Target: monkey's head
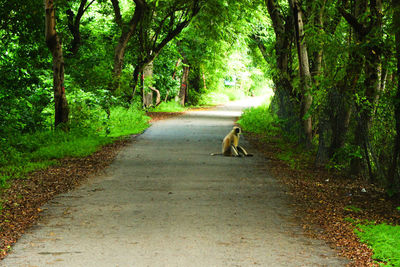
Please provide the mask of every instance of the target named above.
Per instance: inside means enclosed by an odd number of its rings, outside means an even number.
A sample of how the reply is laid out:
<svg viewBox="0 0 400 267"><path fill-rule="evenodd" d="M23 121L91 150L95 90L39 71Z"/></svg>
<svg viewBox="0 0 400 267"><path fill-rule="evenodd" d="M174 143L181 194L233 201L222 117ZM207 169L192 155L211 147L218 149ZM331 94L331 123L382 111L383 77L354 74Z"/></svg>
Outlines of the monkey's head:
<svg viewBox="0 0 400 267"><path fill-rule="evenodd" d="M241 134L241 129L239 127L235 126L233 128L234 133L237 135Z"/></svg>

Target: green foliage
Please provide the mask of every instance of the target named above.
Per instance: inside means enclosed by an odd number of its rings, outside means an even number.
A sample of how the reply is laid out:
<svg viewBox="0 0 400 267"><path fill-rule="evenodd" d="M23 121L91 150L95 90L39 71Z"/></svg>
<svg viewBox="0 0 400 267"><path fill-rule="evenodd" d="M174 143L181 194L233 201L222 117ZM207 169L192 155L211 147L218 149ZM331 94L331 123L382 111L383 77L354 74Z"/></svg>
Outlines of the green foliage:
<svg viewBox="0 0 400 267"><path fill-rule="evenodd" d="M329 169L343 170L343 169L347 168L352 160L357 158L360 159L362 158L362 155L360 147L348 144L346 144L338 150L333 156L327 164L326 167Z"/></svg>
<svg viewBox="0 0 400 267"><path fill-rule="evenodd" d="M162 102L159 106L151 108L149 111L154 112L182 112L187 110L187 108L182 107L179 103L173 100L172 101L166 102Z"/></svg>
<svg viewBox="0 0 400 267"><path fill-rule="evenodd" d="M74 116L71 125L71 129L69 133L59 130L52 131L48 130L40 131L30 134L15 135L7 139L0 139L0 188L9 186L7 180L25 177L27 173L40 169L45 168L50 165L58 163L53 159L58 159L66 157L82 157L87 156L99 149L102 146L113 141L117 137L140 133L149 126L148 122L150 118L145 115L144 111L139 110L134 106L127 108L118 106L110 108L110 118L108 119L105 111L98 106L94 105L95 109L91 109L84 105L81 105L85 100L86 93L81 96L82 103L74 104L70 106L74 108L78 108L78 111L72 110L71 114L82 114Z"/></svg>
<svg viewBox="0 0 400 267"><path fill-rule="evenodd" d="M110 131L109 137L116 137L133 134L137 134L142 132L149 127L148 121L151 119L149 117L145 116L145 112L134 107L130 107L129 109L122 107L115 107L111 109L110 118L108 122L108 126Z"/></svg>
<svg viewBox="0 0 400 267"><path fill-rule="evenodd" d="M154 75L155 81L155 87L160 91L161 99L165 99L166 96L168 100L169 99L174 99L177 95L178 97L180 86L180 82L177 80L172 78L172 76L168 76Z"/></svg>
<svg viewBox="0 0 400 267"><path fill-rule="evenodd" d="M278 159L279 159L285 162L289 165L291 169L300 169L301 163L295 158L295 154L293 151L289 150L288 151L284 151L280 153L277 155Z"/></svg>
<svg viewBox="0 0 400 267"><path fill-rule="evenodd" d="M386 266L400 266L400 225L391 226L384 223L379 225L369 224L365 225L361 224L357 225L355 232L357 234L361 241L367 244L372 248L374 253L373 258L378 261L386 263L385 267Z"/></svg>
<svg viewBox="0 0 400 267"><path fill-rule="evenodd" d="M278 120L276 115L271 112L269 108L269 101L258 107L254 107L244 110L244 111L238 122L242 127L246 131L270 135L276 135L279 131L277 124Z"/></svg>
<svg viewBox="0 0 400 267"><path fill-rule="evenodd" d="M87 156L91 154L97 150L100 146L105 144L111 141L111 139L105 137L95 136L96 135L87 136L78 132L65 133L65 132L58 130L54 133L48 132L42 134L38 134L34 137L32 136L31 138L37 138L37 140L43 140L43 143L38 143L35 141L33 145L37 147L28 157L29 159L34 160L42 160L57 159L67 157L82 157Z"/></svg>
<svg viewBox="0 0 400 267"><path fill-rule="evenodd" d="M171 42L164 48L160 54L154 61L154 73L155 87L160 91L161 99L164 100L167 96L167 100L171 100L178 96L180 87L180 79L182 72L182 66L178 64L177 66L178 61L181 57L179 53L175 42ZM172 76L175 72L175 77Z"/></svg>

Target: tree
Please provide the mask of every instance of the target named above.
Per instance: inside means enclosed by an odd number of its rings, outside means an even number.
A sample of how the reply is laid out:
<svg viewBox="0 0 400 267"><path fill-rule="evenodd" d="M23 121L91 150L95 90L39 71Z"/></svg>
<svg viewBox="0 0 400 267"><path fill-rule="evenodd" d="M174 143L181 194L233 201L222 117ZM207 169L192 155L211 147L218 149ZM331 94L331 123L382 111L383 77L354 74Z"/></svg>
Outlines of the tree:
<svg viewBox="0 0 400 267"><path fill-rule="evenodd" d="M293 86L293 77L290 63L292 62L291 53L291 49L293 41L293 19L289 16L284 16L281 8L277 1L271 0L265 0L267 9L270 16L275 34L275 43L276 63L277 73L272 77L275 87L275 96L274 98L277 103L278 107L277 113L279 117L283 122L283 126L282 127L285 132L293 132L293 125L296 125L295 121L297 121L296 117L295 104L293 100L297 97L294 93Z"/></svg>
<svg viewBox="0 0 400 267"><path fill-rule="evenodd" d="M115 48L114 55L113 81L111 90L116 90L119 86L120 81L120 77L122 70L123 66L123 62L126 48L129 41L133 35L143 15L145 8L145 2L141 0L135 0L135 10L133 15L129 22L123 22L120 8L118 0L111 0L115 16L115 20L116 24L121 28L121 34L119 40Z"/></svg>
<svg viewBox="0 0 400 267"><path fill-rule="evenodd" d="M64 63L62 45L56 30L56 21L54 4L54 0L44 0L45 8L45 35L46 43L52 55L53 59L53 88L54 92L55 112L55 120L54 124L57 126L62 123L63 124L67 124L69 111L68 105L65 93L64 78Z"/></svg>
<svg viewBox="0 0 400 267"><path fill-rule="evenodd" d="M67 9L66 14L67 14L68 22L68 28L73 37L69 51L71 52L74 57L77 53L81 44L81 37L80 28L81 20L84 14L90 6L91 5L93 4L94 0L93 0L88 4L87 5L88 0L81 0L78 10L77 14L75 15L71 8Z"/></svg>
<svg viewBox="0 0 400 267"><path fill-rule="evenodd" d="M134 70L133 77L132 93L128 100L131 101L135 93L139 75L144 69L145 66L154 60L166 44L179 34L184 28L188 26L193 17L197 15L201 8L202 2L199 0L186 1L176 0L175 1L166 3L167 2L147 2L143 1L143 7L144 11L139 23L140 27L137 33L137 37L139 42L139 56Z"/></svg>
<svg viewBox="0 0 400 267"><path fill-rule="evenodd" d="M365 1L357 1L357 9L363 15L368 7L370 13L368 22L364 23L360 22L359 18L353 16L342 8L338 8L342 15L355 31L361 41L366 44L361 52L365 59L364 71L365 75L364 86L365 90L358 92L362 97L362 101L356 105L359 116L355 135L356 137L355 144L363 148L364 154L368 167L371 180L373 177L370 159L369 157L370 151L368 136L372 118L372 114L379 90L380 82L379 77L381 61L381 56L382 52L380 48L382 40L382 4L380 0L376 1ZM353 166L352 168L355 173L359 173L361 169L361 162L359 158L355 158L353 161Z"/></svg>
<svg viewBox="0 0 400 267"><path fill-rule="evenodd" d="M313 135L312 134L312 124L311 115L309 112L312 102L312 96L310 91L311 85L311 77L307 47L304 30L304 17L302 9L297 0L290 0L290 4L293 14L293 22L295 30L295 36L297 49L299 69L299 73L301 82L300 85L300 101L301 105L300 110L300 119L302 123L304 136L304 142L307 148L311 147Z"/></svg>
<svg viewBox="0 0 400 267"><path fill-rule="evenodd" d="M189 72L190 68L188 60L185 57L182 62L183 64L183 74L182 76L180 89L179 96L180 101L179 101L181 106L184 106L187 101L188 92L189 78Z"/></svg>
<svg viewBox="0 0 400 267"><path fill-rule="evenodd" d="M392 3L394 11L393 18L393 28L395 32L395 36L396 50L395 54L397 62L397 87L395 96L393 100L395 117L395 122L396 136L395 134L393 153L390 167L387 175L389 185L388 186L391 193L395 193L399 194L400 190L400 181L399 177L398 168L399 162L398 162L400 150L400 0L393 0Z"/></svg>

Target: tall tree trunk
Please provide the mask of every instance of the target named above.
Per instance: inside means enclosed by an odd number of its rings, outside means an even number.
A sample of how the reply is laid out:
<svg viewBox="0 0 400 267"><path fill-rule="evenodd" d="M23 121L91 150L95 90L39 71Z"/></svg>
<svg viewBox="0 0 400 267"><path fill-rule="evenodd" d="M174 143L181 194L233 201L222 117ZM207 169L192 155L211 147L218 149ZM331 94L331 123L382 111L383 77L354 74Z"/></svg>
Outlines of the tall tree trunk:
<svg viewBox="0 0 400 267"><path fill-rule="evenodd" d="M136 5L133 17L132 18L127 25L123 25L119 8L118 1L116 0L112 0L115 14L117 22L122 28L122 33L119 39L118 43L115 48L114 57L113 82L111 90L115 90L118 89L120 85L120 78L123 66L123 61L126 47L130 39L133 35L142 16L143 16L144 8L141 1L135 1Z"/></svg>
<svg viewBox="0 0 400 267"><path fill-rule="evenodd" d="M130 103L135 95L137 90L137 86L140 76L141 70L142 72L142 67L139 65L137 65L134 70L133 74L133 78L132 82L133 86L133 90L132 94L127 96L127 102Z"/></svg>
<svg viewBox="0 0 400 267"><path fill-rule="evenodd" d="M393 153L391 165L389 169L387 178L388 182L388 189L393 193L400 194L400 183L398 171L398 162L400 151L400 0L392 0L394 10L393 21L394 29L396 30L395 35L396 50L397 68L397 89L395 97L393 100L395 111L395 116L396 136L395 136Z"/></svg>
<svg viewBox="0 0 400 267"><path fill-rule="evenodd" d="M143 72L143 81L144 79L143 86L143 103L142 103L144 108L147 108L153 105L153 93L150 87L152 86L151 82L153 75L153 62L151 62L145 66Z"/></svg>
<svg viewBox="0 0 400 267"><path fill-rule="evenodd" d="M382 40L382 4L380 0L370 1L369 7L371 15L368 25L364 25L358 22L357 17L353 17L342 11L344 17L350 24L355 31L367 45L367 46L363 48L363 54L365 58L365 63L364 70L365 76L364 85L365 91L363 101L361 104L357 105L357 109L359 110L357 124L355 131L355 144L364 149L363 150L364 158L368 166L370 178L374 180L371 167L370 156L369 137L369 131L372 119L372 115L380 86L380 81L379 79L381 63L381 57L382 51L379 44L375 41ZM352 172L355 174L359 174L362 168L362 161L358 158L352 159ZM358 1L357 6L359 11L365 11L368 5L368 1L364 0L365 1ZM375 162L375 166L379 167L379 162ZM358 14L363 14L363 12Z"/></svg>
<svg viewBox="0 0 400 267"><path fill-rule="evenodd" d="M277 75L272 76L275 86L275 95L273 101L277 103L278 108L277 113L278 117L282 120L282 129L288 133L294 133L293 130L297 127L293 127L298 123L295 110L295 104L293 100L296 96L293 89L291 71L289 68L289 60L291 56L291 42L293 33L292 20L288 17L284 17L279 6L275 0L267 0L265 1L269 15L270 15L276 38L275 48L276 54L276 66L278 71ZM259 42L258 45L261 52L265 51L261 42Z"/></svg>
<svg viewBox="0 0 400 267"><path fill-rule="evenodd" d="M298 0L290 0L290 4L293 11L296 41L298 55L299 67L301 83L301 99L300 118L303 126L304 142L307 148L310 148L312 144L312 120L311 114L308 114L312 103L312 98L310 90L312 81L310 69L309 65L309 61L306 42L305 39L303 16L304 17L301 7L297 1Z"/></svg>
<svg viewBox="0 0 400 267"><path fill-rule="evenodd" d="M185 58L183 61L183 72L180 89L179 96L180 105L183 106L184 106L187 101L186 97L187 97L188 84L189 72L189 63Z"/></svg>
<svg viewBox="0 0 400 267"><path fill-rule="evenodd" d="M329 149L330 158L343 147L349 127L350 119L353 112L354 103L353 102L353 96L356 92L356 87L359 80L364 62L359 48L354 48L350 51L345 77L337 83L336 88L330 92L329 96L331 109L330 114L330 122L332 129L331 143ZM352 20L356 20L362 16L366 9L366 0L362 1L356 1L353 13L354 15L347 14L341 7L337 8L341 15L349 20L350 16ZM364 37L362 32L354 29L354 34L352 34L352 28L356 27L352 25L349 35L349 47L352 41L355 44L360 43ZM357 168L354 165L352 169Z"/></svg>
<svg viewBox="0 0 400 267"><path fill-rule="evenodd" d="M356 91L356 87L360 77L363 64L363 59L358 49L353 49L350 53L347 66L346 67L346 73L342 80L338 82L335 88L329 92L330 122L332 129L332 135L329 150L329 156L333 157L336 152L344 146L354 105L353 102L353 96ZM356 34L354 42L359 42L361 37L357 34Z"/></svg>
<svg viewBox="0 0 400 267"><path fill-rule="evenodd" d="M323 53L323 45L324 44L320 43L318 49L312 53L312 66L310 67L311 75L313 79L313 82L315 83L317 82L315 78L321 74L322 65ZM322 32L324 28L324 20L323 20L325 9L326 1L328 0L323 0L317 7L312 9L312 12L315 14L313 24L314 28L318 29Z"/></svg>
<svg viewBox="0 0 400 267"><path fill-rule="evenodd" d="M45 35L46 43L48 47L51 52L53 59L53 85L55 108L55 121L54 123L56 127L62 122L65 126L66 131L66 125L68 122L69 109L65 93L64 82L64 62L63 55L62 46L55 27L56 25L55 13L54 4L54 0L44 0L45 10Z"/></svg>
<svg viewBox="0 0 400 267"><path fill-rule="evenodd" d="M207 90L206 79L204 71L202 73L203 86L203 90L206 91Z"/></svg>
<svg viewBox="0 0 400 267"><path fill-rule="evenodd" d="M318 147L317 154L315 160L315 165L319 167L324 165L328 162L329 158L328 145L327 147L328 141L327 133L329 129L329 121L327 118L327 111L325 107L320 110L319 122L318 127ZM320 44L318 50L313 52L312 61L311 73L313 82L317 86L318 90L321 90L317 77L320 76L322 68L323 50L323 46L324 45ZM324 20L323 20L326 2L326 0L321 2L321 6L311 9L316 14L314 18L314 27L322 31L324 30Z"/></svg>

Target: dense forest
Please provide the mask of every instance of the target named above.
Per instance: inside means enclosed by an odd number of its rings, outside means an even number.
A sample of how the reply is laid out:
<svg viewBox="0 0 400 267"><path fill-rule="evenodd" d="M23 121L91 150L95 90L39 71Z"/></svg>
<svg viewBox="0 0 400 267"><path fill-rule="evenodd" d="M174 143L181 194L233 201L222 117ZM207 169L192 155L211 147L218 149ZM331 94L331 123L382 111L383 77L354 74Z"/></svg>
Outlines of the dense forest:
<svg viewBox="0 0 400 267"><path fill-rule="evenodd" d="M4 187L10 178L41 166L39 161L69 155L66 151L57 156L46 148L74 140L81 147L80 138L96 137L95 146L113 137L139 132L147 126L145 111L170 107L208 105L262 93L265 87L272 87L274 94L270 108L256 120L262 120L264 116L274 116L264 130L276 131L293 141L303 144L305 149L315 152L315 164L361 176L386 188L388 194L395 195L400 192L399 164L400 140L400 1L340 0L297 1L199 0L184 1L132 0L95 0L25 1L2 1L0 13L0 65L1 69L0 92L0 151L1 183Z"/></svg>

